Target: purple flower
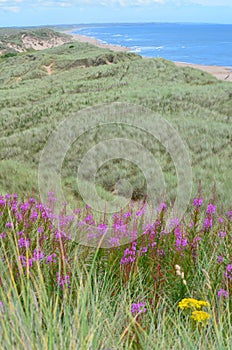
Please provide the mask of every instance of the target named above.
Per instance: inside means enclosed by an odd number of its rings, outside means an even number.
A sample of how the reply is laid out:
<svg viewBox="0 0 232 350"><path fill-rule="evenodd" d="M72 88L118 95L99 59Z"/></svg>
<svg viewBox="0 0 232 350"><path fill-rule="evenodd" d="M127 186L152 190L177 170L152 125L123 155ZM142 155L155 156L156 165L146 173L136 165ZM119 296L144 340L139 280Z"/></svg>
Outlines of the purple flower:
<svg viewBox="0 0 232 350"><path fill-rule="evenodd" d="M33 259L29 258L31 259L27 259L25 256L21 255L20 254L19 258L22 264L22 265L26 267L27 266L32 267L33 263Z"/></svg>
<svg viewBox="0 0 232 350"><path fill-rule="evenodd" d="M27 201L31 204L37 203L36 202L35 198L32 197Z"/></svg>
<svg viewBox="0 0 232 350"><path fill-rule="evenodd" d="M65 288L64 287L66 284L69 288L71 283L70 280L70 276L68 275L61 275L57 273L56 275L57 277L56 281L57 285L61 287L61 288Z"/></svg>
<svg viewBox="0 0 232 350"><path fill-rule="evenodd" d="M24 231L23 230L16 233L19 237L20 236L24 235Z"/></svg>
<svg viewBox="0 0 232 350"><path fill-rule="evenodd" d="M167 209L168 207L166 203L164 202L162 202L157 209L159 211L163 211Z"/></svg>
<svg viewBox="0 0 232 350"><path fill-rule="evenodd" d="M5 312L4 308L4 304L1 300L0 303L0 310L3 314Z"/></svg>
<svg viewBox="0 0 232 350"><path fill-rule="evenodd" d="M131 217L131 212L128 212L124 214L123 217L126 218Z"/></svg>
<svg viewBox="0 0 232 350"><path fill-rule="evenodd" d="M95 225L95 223L93 219L93 217L90 213L90 215L87 215L85 218L85 223L91 225Z"/></svg>
<svg viewBox="0 0 232 350"><path fill-rule="evenodd" d="M135 215L137 216L135 217L138 217L142 216L145 212L145 207L143 207L138 211L137 211Z"/></svg>
<svg viewBox="0 0 232 350"><path fill-rule="evenodd" d="M33 212L30 217L30 221L35 222L37 221L38 217L38 213L37 212Z"/></svg>
<svg viewBox="0 0 232 350"><path fill-rule="evenodd" d="M52 263L56 263L56 259L55 259L57 255L54 253L53 254L48 256L46 260L46 264Z"/></svg>
<svg viewBox="0 0 232 350"><path fill-rule="evenodd" d="M39 261L43 259L45 255L44 252L39 249L35 249L33 253L33 260L35 261Z"/></svg>
<svg viewBox="0 0 232 350"><path fill-rule="evenodd" d="M170 221L170 226L173 228L177 227L180 223L180 222L178 218L172 218Z"/></svg>
<svg viewBox="0 0 232 350"><path fill-rule="evenodd" d="M203 225L203 229L204 227L207 231L210 227L211 229L213 225L213 221L211 217L207 217L208 218L205 218Z"/></svg>
<svg viewBox="0 0 232 350"><path fill-rule="evenodd" d="M132 303L131 307L131 311L132 315L134 314L145 313L147 310L145 306L147 304L144 302L140 302L138 303Z"/></svg>
<svg viewBox="0 0 232 350"><path fill-rule="evenodd" d="M68 237L66 233L67 232L56 230L55 232L55 236L57 240L64 238L64 239L68 239Z"/></svg>
<svg viewBox="0 0 232 350"><path fill-rule="evenodd" d="M6 203L4 199L0 198L0 206L3 207L4 207Z"/></svg>
<svg viewBox="0 0 232 350"><path fill-rule="evenodd" d="M222 289L220 289L217 294L218 295L218 299L219 298L223 297L228 298L229 294L226 290Z"/></svg>
<svg viewBox="0 0 232 350"><path fill-rule="evenodd" d="M224 219L222 218L218 218L218 222L221 223L225 222L224 221Z"/></svg>
<svg viewBox="0 0 232 350"><path fill-rule="evenodd" d="M0 235L0 238L6 238L6 232L2 232Z"/></svg>
<svg viewBox="0 0 232 350"><path fill-rule="evenodd" d="M232 280L232 264L228 264L230 265L227 265L226 270L224 274L225 277L229 279L227 280Z"/></svg>
<svg viewBox="0 0 232 350"><path fill-rule="evenodd" d="M147 253L148 249L148 247L144 246L146 247L141 247L138 253L140 256L141 256L146 253Z"/></svg>
<svg viewBox="0 0 232 350"><path fill-rule="evenodd" d="M206 211L207 214L212 214L216 213L216 206L212 205L214 204L209 204Z"/></svg>
<svg viewBox="0 0 232 350"><path fill-rule="evenodd" d="M136 257L136 248L137 242L133 242L131 248L126 248L124 252L124 254L120 261L120 263L121 265L133 263L135 261Z"/></svg>
<svg viewBox="0 0 232 350"><path fill-rule="evenodd" d="M162 249L157 249L157 251L156 251L159 256L164 256L165 254L164 250Z"/></svg>
<svg viewBox="0 0 232 350"><path fill-rule="evenodd" d="M187 239L183 238L177 238L175 244L176 247L180 249L182 248L180 247L185 247L189 244L188 243Z"/></svg>
<svg viewBox="0 0 232 350"><path fill-rule="evenodd" d="M203 199L201 198L194 198L193 202L193 206L196 207L201 207L203 204Z"/></svg>
<svg viewBox="0 0 232 350"><path fill-rule="evenodd" d="M224 257L220 255L217 257L217 262L219 263L223 263L224 259Z"/></svg>
<svg viewBox="0 0 232 350"><path fill-rule="evenodd" d="M121 246L120 245L120 239L115 237L110 237L110 243L111 247Z"/></svg>
<svg viewBox="0 0 232 350"><path fill-rule="evenodd" d="M108 229L108 225L103 223L102 223L98 225L98 232L101 234L106 234L106 233Z"/></svg>
<svg viewBox="0 0 232 350"><path fill-rule="evenodd" d="M224 231L222 231L218 233L218 237L224 238L225 236L226 238L227 233Z"/></svg>
<svg viewBox="0 0 232 350"><path fill-rule="evenodd" d="M21 211L24 212L28 211L30 207L30 205L27 201L26 203L22 203L20 206Z"/></svg>
<svg viewBox="0 0 232 350"><path fill-rule="evenodd" d="M21 248L25 248L23 247L28 248L30 245L30 240L28 239L23 238L25 237L21 237L18 241L18 246Z"/></svg>
<svg viewBox="0 0 232 350"><path fill-rule="evenodd" d="M14 228L14 226L13 222L7 222L6 224L6 228Z"/></svg>

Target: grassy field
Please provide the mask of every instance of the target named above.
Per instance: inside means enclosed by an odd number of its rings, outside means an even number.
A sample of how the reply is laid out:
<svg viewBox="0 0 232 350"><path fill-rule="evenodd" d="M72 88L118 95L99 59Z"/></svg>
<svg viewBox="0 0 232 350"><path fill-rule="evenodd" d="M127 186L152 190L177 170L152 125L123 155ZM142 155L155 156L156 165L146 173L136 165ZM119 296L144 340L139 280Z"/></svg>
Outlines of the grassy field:
<svg viewBox="0 0 232 350"><path fill-rule="evenodd" d="M217 194L221 202L227 206L230 204L232 179L230 162L231 148L231 100L232 88L230 83L218 81L206 73L189 68L178 68L171 62L160 59L144 59L131 53L115 53L86 44L74 42L59 47L38 52L20 54L10 58L0 58L0 123L1 127L0 138L0 156L1 161L0 186L2 192L15 192L36 191L37 182L36 173L41 152L49 135L60 122L71 115L88 107L114 102L132 103L143 106L162 116L176 128L190 152L194 176L194 192L195 194L200 180L206 196L211 196L214 180L217 185ZM127 178L131 178L135 199L142 196L147 190L141 171L119 160L104 165L98 172L97 183L108 191L114 190L114 184L122 173ZM106 129L90 132L73 145L65 160L64 182L75 183L75 172L77 164L82 158L85 151L94 144L93 139L99 140L110 131ZM148 140L149 135L138 132L138 140L153 153L161 166L166 180L169 194L173 198L172 188L176 185L175 169L163 146L153 140ZM119 136L124 137L131 131L125 130L117 131ZM69 187L73 195L77 192L74 185ZM73 157L76 152L78 148L78 157ZM19 182L13 179L21 177ZM104 176L108 171L108 177ZM7 180L5 175L8 171Z"/></svg>
<svg viewBox="0 0 232 350"><path fill-rule="evenodd" d="M159 349L219 349L231 349L232 239L231 189L232 185L231 155L232 149L232 83L219 81L207 73L189 68L181 68L163 59L144 59L132 53L118 52L98 48L86 43L71 42L46 50L0 55L0 195L0 326L0 349L76 349L80 350ZM145 123L152 127L158 115L167 120L177 131L190 154L193 173L193 192L186 213L181 221L175 218L170 227L166 226L176 194L177 175L173 161L163 145L142 129L133 130L127 125L105 126L89 129L87 124L85 133L71 144L64 161L61 173L62 186L74 212L67 214L65 204L60 215L54 215L55 199L51 192L46 206L40 203L38 184L38 168L41 155L49 137L63 120L70 120L74 114L84 118L88 107L97 113L99 105L112 103L134 104L152 111L144 114ZM125 159L116 159L103 163L95 177L98 195L108 201L114 201L118 180L129 180L132 186L132 201L117 215L98 214L83 203L78 186L77 169L87 151L103 140L116 136L126 140L131 139L139 143L154 156L162 170L167 187L167 192L160 200L161 204L153 220L145 222L146 209L140 206L148 191L145 177L139 166ZM77 236L70 236L73 220L78 222ZM103 249L100 244L107 236L106 232L110 232L108 249ZM87 239L84 245L79 243L82 235ZM89 188L88 176L83 184ZM94 162L99 162L97 151ZM4 37L0 29L0 41Z"/></svg>

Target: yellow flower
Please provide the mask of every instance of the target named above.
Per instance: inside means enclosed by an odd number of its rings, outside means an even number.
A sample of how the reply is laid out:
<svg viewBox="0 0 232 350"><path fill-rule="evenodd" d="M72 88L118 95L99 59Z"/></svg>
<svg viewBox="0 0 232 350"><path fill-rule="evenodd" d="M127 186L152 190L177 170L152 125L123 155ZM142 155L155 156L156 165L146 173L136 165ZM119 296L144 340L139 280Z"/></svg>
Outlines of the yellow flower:
<svg viewBox="0 0 232 350"><path fill-rule="evenodd" d="M201 310L203 306L207 307L210 307L210 304L208 302L201 300L197 300L193 298L183 298L178 304L178 305L182 310L185 309L190 309Z"/></svg>
<svg viewBox="0 0 232 350"><path fill-rule="evenodd" d="M193 311L191 317L194 320L200 322L204 322L206 321L211 317L209 313L202 311Z"/></svg>

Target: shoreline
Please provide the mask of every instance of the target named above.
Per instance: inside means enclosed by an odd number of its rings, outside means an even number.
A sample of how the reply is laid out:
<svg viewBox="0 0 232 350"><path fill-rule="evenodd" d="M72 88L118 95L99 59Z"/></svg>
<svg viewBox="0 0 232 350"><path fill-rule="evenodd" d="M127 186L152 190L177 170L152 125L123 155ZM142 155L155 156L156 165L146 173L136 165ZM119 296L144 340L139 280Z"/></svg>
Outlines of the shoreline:
<svg viewBox="0 0 232 350"><path fill-rule="evenodd" d="M210 74L217 78L219 80L230 82L232 82L232 68L221 66L208 65L204 65L192 63L173 61L172 62L178 67L188 67L196 69L201 70ZM110 44L105 44L103 43L99 40L95 38L79 34L73 33L73 31L80 29L78 28L74 28L74 29L62 32L69 35L76 41L89 43L101 48L109 49L113 51L120 52L127 52L131 51L131 48L118 45Z"/></svg>
<svg viewBox="0 0 232 350"><path fill-rule="evenodd" d="M75 29L62 32L69 35L75 40L81 42L89 43L101 48L109 49L113 51L120 52L126 52L132 50L128 47L121 46L119 45L109 44L105 44L103 43L98 39L91 37L79 34L73 33L74 30L78 30L78 28Z"/></svg>
<svg viewBox="0 0 232 350"><path fill-rule="evenodd" d="M188 67L201 70L206 72L212 75L218 79L219 80L225 81L232 82L232 68L222 66L206 65L197 64L191 63L181 62L177 62L173 61L177 67Z"/></svg>

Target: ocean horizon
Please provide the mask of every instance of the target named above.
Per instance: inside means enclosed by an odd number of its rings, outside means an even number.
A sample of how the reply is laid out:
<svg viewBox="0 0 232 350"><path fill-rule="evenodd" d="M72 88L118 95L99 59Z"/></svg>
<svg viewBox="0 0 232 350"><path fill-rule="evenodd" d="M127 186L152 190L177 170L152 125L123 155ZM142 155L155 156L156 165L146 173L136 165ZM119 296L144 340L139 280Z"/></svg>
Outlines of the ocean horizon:
<svg viewBox="0 0 232 350"><path fill-rule="evenodd" d="M77 25L78 29L72 30L72 33L88 36L96 39L105 44L110 44L128 47L134 52L144 57L159 57L173 61L183 62L196 64L222 66L232 68L232 25L228 24L186 23L129 23L107 24L85 24Z"/></svg>

